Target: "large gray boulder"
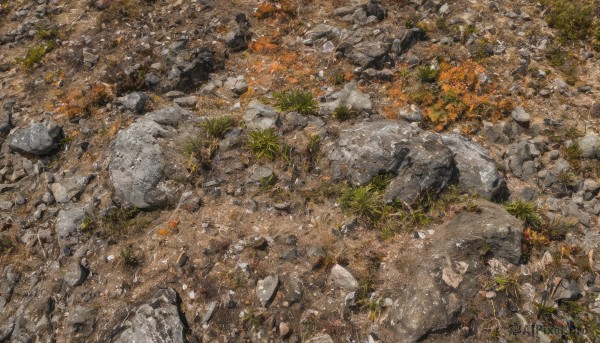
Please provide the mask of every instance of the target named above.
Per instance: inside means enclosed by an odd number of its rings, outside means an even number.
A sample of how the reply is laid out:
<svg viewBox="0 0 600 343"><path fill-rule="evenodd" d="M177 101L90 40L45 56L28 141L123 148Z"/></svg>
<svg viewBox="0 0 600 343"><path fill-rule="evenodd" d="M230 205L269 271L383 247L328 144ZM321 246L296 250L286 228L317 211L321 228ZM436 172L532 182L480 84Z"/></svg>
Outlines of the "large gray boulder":
<svg viewBox="0 0 600 343"><path fill-rule="evenodd" d="M140 209L154 209L172 203L178 199L177 184L171 180L185 178L186 174L185 158L181 151L190 137L195 135L189 131L197 130L197 125L193 125L194 114L176 106L155 111L140 118L127 128L118 133L112 148L112 159L109 165L109 175L118 198L127 203Z"/></svg>
<svg viewBox="0 0 600 343"><path fill-rule="evenodd" d="M178 294L175 290L168 288L160 292L149 302L138 307L133 316L126 324L127 328L111 342L116 343L183 343L187 342L185 335L187 329L186 325L182 321L182 316L179 305L180 301Z"/></svg>
<svg viewBox="0 0 600 343"><path fill-rule="evenodd" d="M442 141L454 154L454 158L459 174L458 176L459 186L463 191L471 194L476 193L483 197L494 201L506 199L508 195L508 191L504 177L498 170L495 162L483 147L465 137L455 134L441 134Z"/></svg>
<svg viewBox="0 0 600 343"><path fill-rule="evenodd" d="M11 150L19 153L40 156L50 155L58 149L62 138L64 137L62 128L52 121L48 120L43 123L36 123L22 129L17 130L14 134L9 137L9 146Z"/></svg>
<svg viewBox="0 0 600 343"><path fill-rule="evenodd" d="M356 185L364 185L380 174L390 174L394 176L384 196L385 201L401 200L412 205L423 192L440 193L457 176L452 152L444 146L439 134L426 132L408 123L401 121L384 120L375 122L363 122L355 125L341 132L338 140L331 150L328 156L331 163L333 178L337 180L347 179Z"/></svg>
<svg viewBox="0 0 600 343"><path fill-rule="evenodd" d="M396 337L404 342L414 342L423 340L432 332L447 329L458 323L458 316L479 289L477 276L485 272L486 267L481 261L481 254L484 250L489 257L507 261L517 265L521 258L521 242L523 231L521 222L509 214L501 206L482 200L476 203L480 211L462 213L446 223L435 229L435 233L426 240L423 250L410 260L400 264L403 272L411 275L398 285L398 295L394 301L388 322L388 328Z"/></svg>

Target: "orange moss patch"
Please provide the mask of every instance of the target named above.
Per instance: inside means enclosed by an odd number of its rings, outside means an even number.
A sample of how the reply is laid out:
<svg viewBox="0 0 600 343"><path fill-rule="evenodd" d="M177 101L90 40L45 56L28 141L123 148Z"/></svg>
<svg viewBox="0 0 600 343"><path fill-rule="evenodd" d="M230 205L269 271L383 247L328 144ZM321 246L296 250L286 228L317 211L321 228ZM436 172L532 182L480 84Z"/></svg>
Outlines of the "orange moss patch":
<svg viewBox="0 0 600 343"><path fill-rule="evenodd" d="M284 1L272 2L268 0L262 2L257 9L255 15L258 19L275 18L281 19L295 16L295 9L293 5L290 1Z"/></svg>
<svg viewBox="0 0 600 343"><path fill-rule="evenodd" d="M273 43L273 37L265 36L263 36L250 43L249 46L250 50L257 53L273 53L278 50L278 45Z"/></svg>
<svg viewBox="0 0 600 343"><path fill-rule="evenodd" d="M81 116L87 116L91 115L100 107L105 105L113 100L115 96L114 87L104 83L97 83L92 86L90 90L83 90L77 89L71 90L62 98L60 104L55 110L60 114L71 118Z"/></svg>

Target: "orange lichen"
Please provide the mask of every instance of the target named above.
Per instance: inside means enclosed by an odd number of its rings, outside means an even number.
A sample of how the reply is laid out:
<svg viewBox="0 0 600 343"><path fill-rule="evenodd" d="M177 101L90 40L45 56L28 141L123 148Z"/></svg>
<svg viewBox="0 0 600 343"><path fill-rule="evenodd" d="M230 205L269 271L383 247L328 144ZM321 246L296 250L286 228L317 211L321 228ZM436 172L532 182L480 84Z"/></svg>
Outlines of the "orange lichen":
<svg viewBox="0 0 600 343"><path fill-rule="evenodd" d="M295 15L295 8L290 1L285 1L272 2L267 0L262 2L257 9L255 15L258 19L273 18L282 19L296 16Z"/></svg>
<svg viewBox="0 0 600 343"><path fill-rule="evenodd" d="M163 236L163 237L168 235L170 231L169 229L165 228L158 228L156 232L158 236Z"/></svg>
<svg viewBox="0 0 600 343"><path fill-rule="evenodd" d="M264 36L258 38L254 41L249 44L249 47L251 51L258 53L273 53L278 49L278 45L273 43L273 37L268 36Z"/></svg>

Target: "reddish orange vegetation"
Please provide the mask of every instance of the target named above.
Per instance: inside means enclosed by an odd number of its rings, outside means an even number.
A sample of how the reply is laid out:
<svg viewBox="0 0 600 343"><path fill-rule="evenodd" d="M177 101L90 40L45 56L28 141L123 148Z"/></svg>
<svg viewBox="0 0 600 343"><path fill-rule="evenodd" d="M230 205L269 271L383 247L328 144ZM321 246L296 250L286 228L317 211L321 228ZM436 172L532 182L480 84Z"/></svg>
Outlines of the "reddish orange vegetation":
<svg viewBox="0 0 600 343"><path fill-rule="evenodd" d="M258 19L273 18L271 17L280 18L291 17L295 16L295 8L290 1L280 1L275 3L268 0L262 2L259 6L255 14Z"/></svg>
<svg viewBox="0 0 600 343"><path fill-rule="evenodd" d="M269 36L262 36L264 37L260 37L254 41L249 44L249 47L251 51L259 53L271 53L275 52L278 48L278 45L273 42L274 38Z"/></svg>
<svg viewBox="0 0 600 343"><path fill-rule="evenodd" d="M169 234L170 230L166 228L158 228L156 232L158 236L167 236Z"/></svg>
<svg viewBox="0 0 600 343"><path fill-rule="evenodd" d="M87 116L93 114L95 110L104 105L111 102L115 98L114 87L104 83L97 83L92 86L90 90L82 90L78 89L70 90L63 98L60 105L56 108L57 112L70 118L80 116Z"/></svg>

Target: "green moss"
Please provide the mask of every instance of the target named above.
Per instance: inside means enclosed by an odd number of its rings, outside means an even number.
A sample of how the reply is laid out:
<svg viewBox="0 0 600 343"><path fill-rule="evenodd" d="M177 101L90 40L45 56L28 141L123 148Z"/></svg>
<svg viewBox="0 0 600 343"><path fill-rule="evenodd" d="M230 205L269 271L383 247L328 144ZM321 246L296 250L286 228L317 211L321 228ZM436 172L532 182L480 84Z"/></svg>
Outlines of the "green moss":
<svg viewBox="0 0 600 343"><path fill-rule="evenodd" d="M575 40L583 40L594 39L600 27L600 22L598 21L597 12L600 7L600 1L596 0L542 0L542 4L546 7L548 11L545 18L550 27L559 30L560 37L563 42Z"/></svg>
<svg viewBox="0 0 600 343"><path fill-rule="evenodd" d="M41 62L44 56L49 52L53 50L55 46L55 42L51 41L47 41L42 44L31 46L28 51L25 57L20 61L23 65L26 70L32 70L37 64Z"/></svg>

